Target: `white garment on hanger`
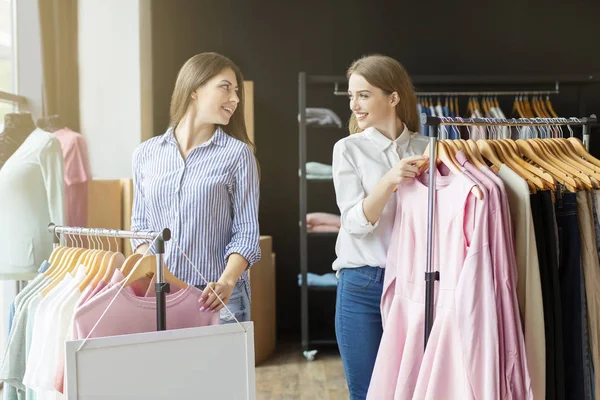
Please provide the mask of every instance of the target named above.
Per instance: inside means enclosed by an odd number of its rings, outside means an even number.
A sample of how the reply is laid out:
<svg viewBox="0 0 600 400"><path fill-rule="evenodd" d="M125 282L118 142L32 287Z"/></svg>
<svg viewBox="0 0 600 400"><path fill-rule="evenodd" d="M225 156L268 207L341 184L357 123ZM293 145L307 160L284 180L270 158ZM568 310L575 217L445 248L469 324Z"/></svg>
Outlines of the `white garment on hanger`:
<svg viewBox="0 0 600 400"><path fill-rule="evenodd" d="M21 280L29 280L36 275L40 264L51 255L53 239L47 228L50 222L60 225L64 224L64 186L62 150L58 139L51 134L40 129L35 129L0 170L0 244L0 279Z"/></svg>

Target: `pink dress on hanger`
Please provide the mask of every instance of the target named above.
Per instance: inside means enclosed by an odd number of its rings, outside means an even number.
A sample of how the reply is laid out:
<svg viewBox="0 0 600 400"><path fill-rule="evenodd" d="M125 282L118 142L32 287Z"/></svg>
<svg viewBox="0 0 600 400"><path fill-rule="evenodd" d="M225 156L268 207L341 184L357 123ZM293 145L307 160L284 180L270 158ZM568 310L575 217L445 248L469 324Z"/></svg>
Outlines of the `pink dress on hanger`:
<svg viewBox="0 0 600 400"><path fill-rule="evenodd" d="M426 266L427 228L428 174L400 187L397 193L397 209L391 245L388 256L382 301L382 314L384 318L384 330L367 398L374 400L385 399L482 399L499 399L499 344L496 305L488 236L488 199L478 200L470 192L475 183L463 174L453 176L437 176L436 222L433 236L434 250L433 271L440 271L440 281L435 282L435 299L434 322L427 348L424 353L425 297L424 275Z"/></svg>

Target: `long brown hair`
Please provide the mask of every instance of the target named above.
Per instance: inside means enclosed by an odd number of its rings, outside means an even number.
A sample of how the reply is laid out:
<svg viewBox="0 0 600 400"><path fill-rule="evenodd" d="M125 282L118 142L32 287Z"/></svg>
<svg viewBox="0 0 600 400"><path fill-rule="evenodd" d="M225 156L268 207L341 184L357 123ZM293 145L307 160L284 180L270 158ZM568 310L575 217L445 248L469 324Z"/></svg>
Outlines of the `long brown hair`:
<svg viewBox="0 0 600 400"><path fill-rule="evenodd" d="M170 115L170 122L171 126L177 125L187 111L191 100L191 96L192 92L225 69L229 68L234 71L239 86L238 91L239 102L236 112L232 116L227 126L221 126L224 132L233 137L242 141L247 144L255 151L255 147L248 137L244 116L244 81L243 76L239 68L228 58L220 54L213 52L204 52L196 55L190 58L181 68L178 74L171 100Z"/></svg>
<svg viewBox="0 0 600 400"><path fill-rule="evenodd" d="M400 100L396 107L396 114L403 123L405 123L408 129L413 132L419 132L419 119L417 109L417 100L412 82L405 68L396 60L387 56L376 54L363 57L353 62L347 72L348 80L352 74L355 73L365 78L369 84L378 88L388 95L394 92L398 93ZM359 127L354 114L349 119L349 130L351 134L362 131Z"/></svg>

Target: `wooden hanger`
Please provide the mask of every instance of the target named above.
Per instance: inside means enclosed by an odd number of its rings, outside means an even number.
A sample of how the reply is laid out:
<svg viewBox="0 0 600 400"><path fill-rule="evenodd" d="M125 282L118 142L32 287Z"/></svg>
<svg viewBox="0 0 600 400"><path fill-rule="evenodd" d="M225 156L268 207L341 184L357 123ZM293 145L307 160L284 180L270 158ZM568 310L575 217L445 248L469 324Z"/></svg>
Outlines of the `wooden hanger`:
<svg viewBox="0 0 600 400"><path fill-rule="evenodd" d="M507 157L507 165L526 180L531 182L535 186L536 190L545 190L547 186L541 176L539 176L537 169L529 164L524 160L522 158L520 154L513 149L513 147L503 140L493 141L503 149Z"/></svg>
<svg viewBox="0 0 600 400"><path fill-rule="evenodd" d="M485 164L485 163L480 162L473 153L470 146L467 144L466 140L462 139L457 139L459 140L456 140L458 146L465 154L470 162L478 169L486 165Z"/></svg>
<svg viewBox="0 0 600 400"><path fill-rule="evenodd" d="M553 119L554 118L559 118L557 114L554 110L550 101L549 96L547 96L546 101L546 107Z"/></svg>
<svg viewBox="0 0 600 400"><path fill-rule="evenodd" d="M556 182L553 176L538 167L531 164L523 160L522 156L517 145L514 140L510 139L503 139L501 142L505 144L509 150L508 151L514 154L515 158L517 158L523 161L522 166L535 176L539 177L542 181L544 186L552 189L553 191L556 187Z"/></svg>
<svg viewBox="0 0 600 400"><path fill-rule="evenodd" d="M551 146L551 142L536 138L537 139L532 139L533 142L538 143L541 147L545 149L546 155L550 155L550 159L555 165L560 166L562 170L577 178L581 183L581 188L586 188L589 190L593 189L593 185L589 175L587 175L570 163L569 164L568 159L561 157L557 152L555 147Z"/></svg>
<svg viewBox="0 0 600 400"><path fill-rule="evenodd" d="M443 163L453 174L458 175L462 174L461 167L456 160L453 161L449 154L449 150L446 146L446 141L437 141L437 155L436 164ZM480 188L475 184L471 190L471 193L480 200L484 199L483 198L483 193ZM427 145L423 155L429 156L429 145ZM429 167L427 163L423 168L423 171L427 171ZM430 171L430 173L435 173L435 171Z"/></svg>
<svg viewBox="0 0 600 400"><path fill-rule="evenodd" d="M124 263L121 267L120 269L124 276L126 276L130 274L133 268L142 257L142 254L136 253L133 254L127 257Z"/></svg>
<svg viewBox="0 0 600 400"><path fill-rule="evenodd" d="M74 271L79 264L79 260L81 255L88 250L80 248L76 248L76 249L68 258L65 262L65 266L62 270L61 274L57 276L52 280L48 286L47 286L40 292L43 297L47 296L50 291L56 287L62 280L67 273Z"/></svg>
<svg viewBox="0 0 600 400"><path fill-rule="evenodd" d="M492 163L493 169L497 172L500 170L501 166L505 164L498 156L492 144L493 141L489 140L481 139L476 142L476 143L481 153L486 159ZM528 180L524 178L531 192L535 192L536 188L534 184ZM506 164L509 168L511 167L507 164Z"/></svg>
<svg viewBox="0 0 600 400"><path fill-rule="evenodd" d="M529 187L530 185L530 190L535 191L539 188L536 184L530 181L529 175L522 165L518 162L516 158L511 155L508 151L499 141L493 140L489 140L488 142L500 160L521 177L528 182Z"/></svg>
<svg viewBox="0 0 600 400"><path fill-rule="evenodd" d="M551 163L547 162L543 155L539 155L530 144L530 140L517 139L516 143L519 148L520 153L524 155L544 169L548 172L553 175L554 179L565 186L570 192L577 192L578 185L575 179L559 169Z"/></svg>
<svg viewBox="0 0 600 400"><path fill-rule="evenodd" d="M125 287L129 286L138 280L146 276L150 277L156 273L156 255L147 255L139 259L132 270L120 284L121 284ZM163 274L165 281L171 283L180 288L187 288L188 284L174 276L167 266L163 267L164 272Z"/></svg>
<svg viewBox="0 0 600 400"><path fill-rule="evenodd" d="M552 147L553 147L558 156L562 158L582 173L589 176L591 182L594 188L598 189L600 186L600 172L597 167L579 156L572 148L568 146L569 142L565 141L563 142L557 139L552 138L543 140Z"/></svg>
<svg viewBox="0 0 600 400"><path fill-rule="evenodd" d="M470 139L469 139L465 141L467 149L468 148L469 148L474 158L481 166L486 166L487 168L487 165L481 154L479 148L474 140Z"/></svg>
<svg viewBox="0 0 600 400"><path fill-rule="evenodd" d="M578 138L574 137L569 137L567 140L569 144L573 147L574 151L581 157L598 167L600 167L600 160L592 156L586 149L582 142Z"/></svg>

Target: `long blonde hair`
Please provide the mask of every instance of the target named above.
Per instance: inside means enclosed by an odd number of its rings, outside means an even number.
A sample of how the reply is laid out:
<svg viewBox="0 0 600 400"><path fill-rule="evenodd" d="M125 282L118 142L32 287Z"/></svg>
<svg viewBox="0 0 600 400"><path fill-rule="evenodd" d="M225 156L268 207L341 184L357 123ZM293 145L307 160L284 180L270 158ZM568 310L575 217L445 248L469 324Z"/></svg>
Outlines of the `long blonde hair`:
<svg viewBox="0 0 600 400"><path fill-rule="evenodd" d="M412 82L405 68L396 60L387 56L376 54L374 55L364 56L352 63L347 72L348 80L352 74L355 73L365 78L369 84L378 88L388 95L394 92L398 93L400 100L396 107L396 114L403 123L405 123L408 129L413 132L419 132L419 119L417 109L417 100ZM352 114L349 121L349 128L350 134L361 132L354 114Z"/></svg>
<svg viewBox="0 0 600 400"><path fill-rule="evenodd" d="M170 113L170 122L171 126L177 125L181 120L187 111L191 100L191 96L192 92L225 69L229 68L234 71L239 86L238 93L239 100L238 109L231 118L228 126L221 126L224 132L233 137L242 141L247 144L255 151L255 147L248 137L244 116L244 94L243 85L244 81L242 73L236 65L228 58L220 54L212 52L204 52L196 55L190 58L181 68L178 74L171 100Z"/></svg>

